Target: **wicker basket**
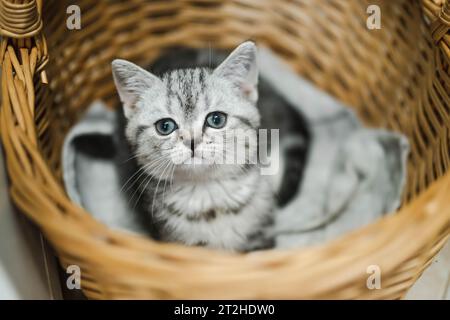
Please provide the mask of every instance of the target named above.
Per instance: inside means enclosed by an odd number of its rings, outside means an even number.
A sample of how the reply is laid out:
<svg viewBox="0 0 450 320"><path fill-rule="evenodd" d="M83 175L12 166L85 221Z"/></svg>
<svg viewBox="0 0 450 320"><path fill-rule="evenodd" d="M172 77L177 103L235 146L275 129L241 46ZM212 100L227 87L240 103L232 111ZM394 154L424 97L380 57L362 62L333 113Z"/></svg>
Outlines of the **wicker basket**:
<svg viewBox="0 0 450 320"><path fill-rule="evenodd" d="M446 0L422 0L274 1L244 0L116 1L80 0L82 30L68 30L66 24L68 0L0 0L2 84L2 102L0 118L1 135L11 184L10 191L15 204L38 225L57 253L63 266L78 265L82 271L82 289L88 298L402 298L450 235L450 117L450 2ZM120 57L145 65L153 60L166 47L174 45L231 48L249 37L270 47L298 72L316 85L352 106L367 125L385 127L402 132L409 137L412 147L403 207L398 212L332 242L318 247L284 251L269 251L241 255L161 243L113 231L96 221L86 212L69 201L61 184L60 152L64 135L93 100L102 99L112 106L118 104L109 67L113 58ZM372 3L381 7L381 30L366 29L367 8ZM369 264L381 267L381 290L369 290L366 285Z"/></svg>

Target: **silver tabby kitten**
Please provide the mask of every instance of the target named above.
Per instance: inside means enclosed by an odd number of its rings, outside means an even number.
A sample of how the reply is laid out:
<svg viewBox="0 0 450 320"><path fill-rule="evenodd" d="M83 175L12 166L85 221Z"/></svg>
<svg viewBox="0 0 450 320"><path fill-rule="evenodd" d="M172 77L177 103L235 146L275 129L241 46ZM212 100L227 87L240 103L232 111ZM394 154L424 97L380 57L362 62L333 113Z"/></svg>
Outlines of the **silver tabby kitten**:
<svg viewBox="0 0 450 320"><path fill-rule="evenodd" d="M146 204L146 209L157 225L160 240L238 251L244 251L267 246L267 241L262 234L263 227L271 222L275 200L270 178L261 174L258 165L250 163L224 163L217 160L235 156L236 149L224 145L224 141L243 139L242 131L256 133L245 135L245 161L256 155L258 142L256 132L260 125L260 115L256 105L258 94L257 90L258 74L256 59L256 48L253 42L245 42L235 49L216 69L200 68L173 70L158 77L130 62L123 60L114 60L112 64L114 80L123 106L126 122L125 136L133 147L140 170L146 177L140 185Z"/></svg>

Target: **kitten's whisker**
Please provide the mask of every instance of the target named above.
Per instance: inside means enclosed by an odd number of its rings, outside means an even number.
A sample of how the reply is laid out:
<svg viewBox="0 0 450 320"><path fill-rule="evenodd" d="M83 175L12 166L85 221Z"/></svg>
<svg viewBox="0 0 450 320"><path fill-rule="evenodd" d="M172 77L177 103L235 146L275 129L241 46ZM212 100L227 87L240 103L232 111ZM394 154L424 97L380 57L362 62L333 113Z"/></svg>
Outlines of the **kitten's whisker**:
<svg viewBox="0 0 450 320"><path fill-rule="evenodd" d="M141 167L135 172L134 173L132 176L127 179L127 180L122 186L119 192L122 192L124 187L137 175L140 171L145 170L145 166L144 166L142 167Z"/></svg>
<svg viewBox="0 0 450 320"><path fill-rule="evenodd" d="M121 191L130 181L133 177L135 177L142 169L142 171L132 184L128 186L128 188L124 191L126 192L135 184L146 171L146 170L159 163L166 157L162 156L158 158L147 164L146 164L137 171L132 177L128 179L126 183L122 186Z"/></svg>
<svg viewBox="0 0 450 320"><path fill-rule="evenodd" d="M172 163L171 162L171 167L169 167L169 169L167 178L169 178L173 173L175 167L176 166ZM163 191L163 203L165 203L165 197L166 187L167 181L170 179L165 179ZM171 171L172 173L169 173ZM170 187L170 182L169 185Z"/></svg>
<svg viewBox="0 0 450 320"><path fill-rule="evenodd" d="M123 161L122 164L126 163L127 162L140 156L146 156L146 154L142 153L137 153L135 154L131 157Z"/></svg>
<svg viewBox="0 0 450 320"><path fill-rule="evenodd" d="M162 168L165 164L165 162L163 162L161 163L149 173L149 176L144 179L136 189L133 194L130 200L128 201L131 201L134 197L137 191L138 192L140 188L141 190L141 191L140 190L139 196L135 202L133 209L137 206L142 195L145 191L147 188L149 184L155 176L152 174L154 173L158 170ZM145 183L144 189L140 187L144 184Z"/></svg>
<svg viewBox="0 0 450 320"><path fill-rule="evenodd" d="M139 186L134 192L129 202L133 199L135 195L139 190L140 189L139 195L135 202L133 206L133 209L137 206L142 195L143 194L154 177L155 176L150 175L144 179ZM145 186L141 189L141 187L145 182Z"/></svg>
<svg viewBox="0 0 450 320"><path fill-rule="evenodd" d="M172 192L173 188L173 181L174 173L176 169L177 165L175 164L173 164L173 165L170 181L170 189ZM171 157L174 157L177 153L172 152Z"/></svg>
<svg viewBox="0 0 450 320"><path fill-rule="evenodd" d="M163 162L162 156L156 160L150 163L143 166L143 171L127 189L126 191L127 191L138 182L140 178L143 174L147 174L150 176L160 168L160 166ZM132 198L133 198L136 192L140 189L143 184L148 178L146 177L139 185L133 193ZM151 169L150 172L147 172L148 169Z"/></svg>
<svg viewBox="0 0 450 320"><path fill-rule="evenodd" d="M174 173L176 169L176 165L174 165L172 171L170 182L170 188L172 192L173 189L173 183Z"/></svg>
<svg viewBox="0 0 450 320"><path fill-rule="evenodd" d="M153 199L151 209L152 215L153 213L154 203L155 203L157 191L158 191L160 181L163 176L165 171L171 164L170 160L167 160L168 164L165 166L163 171L159 179L158 180L158 184L157 182L156 188L153 195Z"/></svg>

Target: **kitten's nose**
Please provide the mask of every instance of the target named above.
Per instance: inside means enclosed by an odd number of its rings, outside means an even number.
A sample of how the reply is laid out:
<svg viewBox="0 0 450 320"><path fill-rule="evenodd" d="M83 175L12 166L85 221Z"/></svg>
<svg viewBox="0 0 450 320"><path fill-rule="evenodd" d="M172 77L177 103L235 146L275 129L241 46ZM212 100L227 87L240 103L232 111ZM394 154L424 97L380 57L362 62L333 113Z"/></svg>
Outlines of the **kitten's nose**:
<svg viewBox="0 0 450 320"><path fill-rule="evenodd" d="M186 147L190 148L192 158L194 155L194 151L197 145L200 141L201 137L195 136L196 135L189 133L191 132L184 132L181 134L181 138L183 142L183 143Z"/></svg>
<svg viewBox="0 0 450 320"><path fill-rule="evenodd" d="M183 142L186 146L187 147L191 149L192 155L193 157L194 153L195 147L196 142L195 139L184 139Z"/></svg>
<svg viewBox="0 0 450 320"><path fill-rule="evenodd" d="M182 137L183 141L183 144L190 149L191 149L191 155L193 158L194 154L194 151L197 146L198 143L200 143L200 137L192 137L188 136L186 137Z"/></svg>

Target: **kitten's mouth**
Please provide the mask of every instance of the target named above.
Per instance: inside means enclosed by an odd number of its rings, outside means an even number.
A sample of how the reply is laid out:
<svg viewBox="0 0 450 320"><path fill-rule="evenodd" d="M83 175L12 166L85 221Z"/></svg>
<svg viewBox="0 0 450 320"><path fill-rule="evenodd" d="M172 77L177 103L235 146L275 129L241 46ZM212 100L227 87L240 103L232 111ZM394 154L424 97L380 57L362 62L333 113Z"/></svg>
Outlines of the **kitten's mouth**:
<svg viewBox="0 0 450 320"><path fill-rule="evenodd" d="M213 162L209 160L203 156L199 155L195 155L192 157L186 158L183 162L177 165L176 171L183 176L184 175L191 177L195 176L198 177L206 177L211 174L211 170L215 167Z"/></svg>
<svg viewBox="0 0 450 320"><path fill-rule="evenodd" d="M204 158L200 156L194 155L194 156L187 159L181 164L188 167L195 166L202 166L211 165L212 163Z"/></svg>

